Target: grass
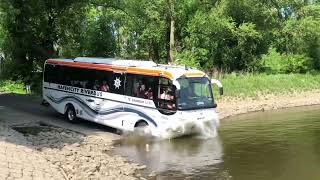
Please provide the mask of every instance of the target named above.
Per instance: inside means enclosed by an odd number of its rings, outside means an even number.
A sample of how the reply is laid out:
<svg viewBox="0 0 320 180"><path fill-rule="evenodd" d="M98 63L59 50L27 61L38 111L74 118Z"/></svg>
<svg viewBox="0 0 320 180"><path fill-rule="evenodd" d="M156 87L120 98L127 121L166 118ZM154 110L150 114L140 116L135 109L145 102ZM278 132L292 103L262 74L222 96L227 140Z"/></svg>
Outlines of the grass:
<svg viewBox="0 0 320 180"><path fill-rule="evenodd" d="M320 74L274 74L270 75L266 74L227 74L220 78L224 88L224 96L235 97L256 97L262 94L277 94L288 93L296 91L305 91L317 89L320 89ZM12 93L25 94L24 83L17 81L18 82L7 80L0 80L0 92L8 92ZM217 87L214 88L215 97L217 97Z"/></svg>
<svg viewBox="0 0 320 180"><path fill-rule="evenodd" d="M224 87L224 96L239 97L255 97L261 94L274 94L289 93L295 91L305 91L317 89L320 89L320 74L276 74L272 75L262 74L229 74L224 76L220 79Z"/></svg>
<svg viewBox="0 0 320 180"><path fill-rule="evenodd" d="M23 83L18 81L4 80L0 80L0 92L14 93L21 94L25 94L24 84Z"/></svg>

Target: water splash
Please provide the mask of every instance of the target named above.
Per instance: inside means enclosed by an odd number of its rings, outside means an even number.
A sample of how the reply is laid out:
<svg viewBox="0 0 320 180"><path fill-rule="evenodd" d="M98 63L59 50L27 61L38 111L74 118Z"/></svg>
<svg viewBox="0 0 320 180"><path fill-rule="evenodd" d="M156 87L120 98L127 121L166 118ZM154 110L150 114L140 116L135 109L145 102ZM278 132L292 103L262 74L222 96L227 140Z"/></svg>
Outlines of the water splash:
<svg viewBox="0 0 320 180"><path fill-rule="evenodd" d="M217 128L216 123L212 122L213 121L210 121L206 122L199 122L197 126L198 126L199 130L198 131L198 136L196 137L204 139L215 138L217 135Z"/></svg>
<svg viewBox="0 0 320 180"><path fill-rule="evenodd" d="M151 129L151 128L147 126L143 127L137 127L132 131L126 131L122 133L123 138L130 139L145 139L160 140L173 139L182 137L187 136L195 136L198 138L204 139L208 139L216 137L218 133L217 134L217 129L219 125L219 121L217 120L206 121L202 121L198 120L200 121L176 121L169 126L165 129L158 128L154 129Z"/></svg>

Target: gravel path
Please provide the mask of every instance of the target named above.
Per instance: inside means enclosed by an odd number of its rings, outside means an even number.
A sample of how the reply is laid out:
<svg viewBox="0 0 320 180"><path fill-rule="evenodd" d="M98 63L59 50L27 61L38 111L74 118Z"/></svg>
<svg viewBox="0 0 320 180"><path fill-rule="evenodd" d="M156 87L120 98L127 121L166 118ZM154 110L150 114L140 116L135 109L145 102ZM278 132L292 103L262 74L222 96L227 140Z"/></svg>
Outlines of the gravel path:
<svg viewBox="0 0 320 180"><path fill-rule="evenodd" d="M111 133L113 130L90 123L85 122L75 125L64 121L60 115L49 109L38 105L39 101L32 97L3 94L0 97L0 179L122 179L137 179L136 174L137 170L146 168L137 164L126 162L126 159L116 155L110 155L109 150L113 149L112 142L119 137Z"/></svg>
<svg viewBox="0 0 320 180"><path fill-rule="evenodd" d="M65 178L59 167L53 164L35 150L31 148L26 147L30 145L23 135L20 134L8 127L6 125L3 121L0 121L0 129L1 127L0 136L0 179L59 179L63 179Z"/></svg>

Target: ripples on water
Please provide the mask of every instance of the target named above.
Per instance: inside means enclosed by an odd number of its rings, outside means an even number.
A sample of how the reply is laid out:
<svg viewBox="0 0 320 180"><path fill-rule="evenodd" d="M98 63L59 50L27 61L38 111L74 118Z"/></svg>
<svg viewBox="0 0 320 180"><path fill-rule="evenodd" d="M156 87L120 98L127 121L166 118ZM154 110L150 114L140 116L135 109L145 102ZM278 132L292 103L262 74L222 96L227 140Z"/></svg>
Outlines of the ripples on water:
<svg viewBox="0 0 320 180"><path fill-rule="evenodd" d="M258 179L267 180L271 179L288 180L303 179L312 180L320 179L320 107L305 107L279 111L259 113L254 113L235 117L224 120L219 130L219 135L214 138L185 137L172 140L163 140L161 141L148 138L126 138L120 141L114 151L127 157L131 160L147 165L149 174L153 170L157 175L157 179L227 179L254 180Z"/></svg>

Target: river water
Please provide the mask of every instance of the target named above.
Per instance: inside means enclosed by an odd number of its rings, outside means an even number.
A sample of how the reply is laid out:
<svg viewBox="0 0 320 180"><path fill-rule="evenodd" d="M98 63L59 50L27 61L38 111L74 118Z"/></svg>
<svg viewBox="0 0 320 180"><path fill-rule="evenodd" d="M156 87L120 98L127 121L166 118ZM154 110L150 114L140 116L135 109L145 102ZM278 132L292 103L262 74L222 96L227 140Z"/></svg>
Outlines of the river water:
<svg viewBox="0 0 320 180"><path fill-rule="evenodd" d="M119 142L115 149L117 153L127 157L132 161L144 164L148 167L145 175L151 174L155 175L149 179L212 179L257 180L316 180L320 179L320 106L304 107L276 111L252 113L229 118L222 121L218 137L213 138L197 137L187 137L171 140L159 141L137 138L127 138Z"/></svg>

